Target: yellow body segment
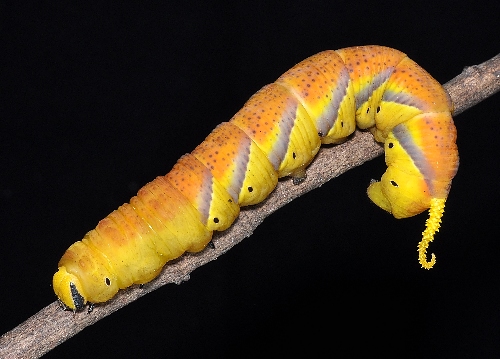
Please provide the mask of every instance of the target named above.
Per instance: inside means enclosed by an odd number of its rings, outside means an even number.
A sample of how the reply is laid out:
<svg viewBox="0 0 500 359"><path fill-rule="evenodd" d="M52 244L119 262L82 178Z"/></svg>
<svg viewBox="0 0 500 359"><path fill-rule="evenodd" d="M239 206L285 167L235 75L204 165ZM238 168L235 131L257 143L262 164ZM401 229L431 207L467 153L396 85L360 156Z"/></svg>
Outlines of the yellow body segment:
<svg viewBox="0 0 500 359"><path fill-rule="evenodd" d="M454 177L457 172L459 163L458 150L456 144L457 133L450 113L444 112L439 113L428 113L417 116L404 123L404 125L412 134L414 141L424 154L427 161L432 168L433 176L427 176L427 180L431 181L433 190L432 194L433 198L447 198L450 189L451 183L449 179Z"/></svg>
<svg viewBox="0 0 500 359"><path fill-rule="evenodd" d="M342 59L349 73L352 83L356 99L356 122L359 128L366 129L376 125L375 116L377 112L377 108L380 102L389 78L397 66L406 56L404 53L393 49L377 46L364 46L362 47L353 47L337 50L336 51Z"/></svg>
<svg viewBox="0 0 500 359"><path fill-rule="evenodd" d="M435 264L435 255L427 262L426 251L440 225L446 199L458 167L458 151L456 145L456 132L451 115L452 104L443 88L424 70L400 51L380 46L364 46L321 52L302 61L253 95L229 121L217 126L191 154L183 155L167 175L157 178L140 189L137 195L106 217L80 241L70 246L59 262L59 268L53 278L54 291L63 305L71 310L80 310L88 303L106 302L122 288L148 282L158 275L164 264L188 251L200 251L210 242L213 232L227 229L238 216L240 207L260 203L273 191L280 177L292 176L297 184L305 179L305 170L317 153L322 143L342 143L358 127L371 131L377 141L384 143L387 169L379 182L372 181L368 189L368 196L376 204L397 218L409 217L429 209L430 216L418 248L420 264L427 269Z"/></svg>
<svg viewBox="0 0 500 359"><path fill-rule="evenodd" d="M179 237L180 233L176 235L175 227L171 231L162 221L162 220L170 225L175 222L175 214L168 215L169 221L164 219L166 215L160 201L148 188L153 186L153 184L148 184L140 190L137 196L131 198L130 205L137 214L147 223L151 230L151 235L155 242L156 249L167 261L176 258L185 252L185 248L181 245Z"/></svg>
<svg viewBox="0 0 500 359"><path fill-rule="evenodd" d="M239 128L231 123L225 122L215 128L212 132L192 153L203 165L211 171L214 177L227 191L232 198L241 206L245 206L259 203L264 200L275 187L278 180L278 174L260 148ZM216 161L220 154L226 157L228 161Z"/></svg>
<svg viewBox="0 0 500 359"><path fill-rule="evenodd" d="M306 59L289 70L279 77L275 83L284 87L299 100L308 114L324 144L337 143L343 142L356 129L356 122L352 120L355 116L355 102L354 87L347 70L341 57L333 50L321 52Z"/></svg>
<svg viewBox="0 0 500 359"><path fill-rule="evenodd" d="M118 282L118 287L125 288L136 283L142 283L156 277L155 273L158 267L162 267L165 262L161 256L157 251L153 241L148 236L141 237L135 229L128 223L126 218L118 211L114 211L107 217L100 221L95 230L90 231L83 239L83 243L88 245L96 249L106 257L110 270L116 275ZM130 262L130 258L141 258L141 260Z"/></svg>
<svg viewBox="0 0 500 359"><path fill-rule="evenodd" d="M213 176L209 170L190 153L181 157L175 166L165 177L173 186L187 198L199 214L201 223L206 226L209 231L221 231L226 229L231 225L238 215L240 208L224 188ZM223 156L219 156L219 161L222 166L230 163L230 159Z"/></svg>
<svg viewBox="0 0 500 359"><path fill-rule="evenodd" d="M283 87L275 84L265 86L250 98L242 109L231 119L230 123L240 128L262 150L278 173L278 178L291 175L309 164L319 149L321 143L316 128L298 100L294 97Z"/></svg>
<svg viewBox="0 0 500 359"><path fill-rule="evenodd" d="M152 203L156 216L175 236L178 243L184 251L193 252L197 252L203 249L212 238L212 231L210 231L199 221L199 214L186 197L172 186L164 177L158 177L155 181L151 182L147 189L152 193L153 197L151 200L156 196L157 202Z"/></svg>

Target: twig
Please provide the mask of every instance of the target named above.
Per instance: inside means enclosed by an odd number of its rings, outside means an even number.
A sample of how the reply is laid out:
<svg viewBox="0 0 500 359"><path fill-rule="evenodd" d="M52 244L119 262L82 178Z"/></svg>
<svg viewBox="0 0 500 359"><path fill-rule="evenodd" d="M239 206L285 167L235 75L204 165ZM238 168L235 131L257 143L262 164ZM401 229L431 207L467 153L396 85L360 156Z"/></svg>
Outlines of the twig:
<svg viewBox="0 0 500 359"><path fill-rule="evenodd" d="M295 187L290 180L281 181L273 193L261 204L242 210L240 216L230 229L214 235L215 249L208 249L196 254L185 254L179 259L171 262L165 267L160 276L142 288L132 287L122 291L112 300L103 305L98 305L90 315L84 311L76 314L62 310L57 302L52 303L15 328L0 337L0 358L38 358L85 328L142 296L168 283L180 283L189 279L189 274L195 269L213 260L253 233L257 226L269 215L292 200L355 167L382 154L384 149L375 142L370 134L357 131L352 138L342 145L322 148L315 160L308 169L307 181ZM444 85L455 105L455 116L500 90L500 54L479 65L465 68L461 74Z"/></svg>

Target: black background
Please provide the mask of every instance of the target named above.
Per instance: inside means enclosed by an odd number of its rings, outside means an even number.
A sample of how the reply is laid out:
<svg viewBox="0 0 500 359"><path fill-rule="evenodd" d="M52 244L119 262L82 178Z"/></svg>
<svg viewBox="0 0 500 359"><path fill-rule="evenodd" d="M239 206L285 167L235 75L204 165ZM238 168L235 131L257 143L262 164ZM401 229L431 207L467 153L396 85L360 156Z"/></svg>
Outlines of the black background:
<svg viewBox="0 0 500 359"><path fill-rule="evenodd" d="M168 171L181 154L192 151L218 123L228 120L254 92L306 57L322 50L369 44L387 45L403 51L443 83L458 75L466 65L480 64L498 53L500 2L400 2L304 1L232 3L185 1L173 5L84 3L80 4L25 2L0 5L1 22L0 195L1 247L0 276L1 333L7 332L55 299L50 282L62 252L106 215L135 194L141 185ZM416 248L427 215L397 221L370 203L364 193L371 178L379 178L385 169L382 157L351 171L282 208L263 223L254 234L219 259L193 272L188 283L163 287L88 328L49 353L46 358L67 357L250 357L322 352L349 357L362 353L421 358L444 357L500 357L500 256L498 208L499 95L494 96L456 117L461 165L448 200L442 228L431 248L439 260L433 271L419 269Z"/></svg>

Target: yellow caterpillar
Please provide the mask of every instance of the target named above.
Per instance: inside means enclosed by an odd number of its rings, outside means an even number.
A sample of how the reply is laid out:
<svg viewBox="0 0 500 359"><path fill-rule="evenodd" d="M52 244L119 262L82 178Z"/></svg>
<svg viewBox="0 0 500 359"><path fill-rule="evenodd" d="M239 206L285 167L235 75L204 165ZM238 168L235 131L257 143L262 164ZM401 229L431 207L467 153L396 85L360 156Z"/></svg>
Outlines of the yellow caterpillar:
<svg viewBox="0 0 500 359"><path fill-rule="evenodd" d="M260 203L274 190L279 177L292 176L296 185L305 179L305 170L323 144L343 142L357 127L370 130L377 141L384 143L387 169L380 182L373 182L368 189L368 195L373 202L398 218L409 217L430 209L423 238L419 245L419 261L424 268L432 268L436 257L427 262L426 250L439 228L445 202L458 167L458 151L456 145L456 130L451 116L452 104L442 86L424 70L402 52L382 46L361 46L321 52L304 60L252 96L230 120L219 125L192 153L182 156L167 175L158 177L140 189L137 195L99 222L96 228L87 233L83 239L70 246L61 259L53 279L54 292L66 308L79 311L88 303L106 302L121 289L150 281L158 275L165 263L183 254L202 250L211 240L213 232L227 229L238 216L240 207Z"/></svg>

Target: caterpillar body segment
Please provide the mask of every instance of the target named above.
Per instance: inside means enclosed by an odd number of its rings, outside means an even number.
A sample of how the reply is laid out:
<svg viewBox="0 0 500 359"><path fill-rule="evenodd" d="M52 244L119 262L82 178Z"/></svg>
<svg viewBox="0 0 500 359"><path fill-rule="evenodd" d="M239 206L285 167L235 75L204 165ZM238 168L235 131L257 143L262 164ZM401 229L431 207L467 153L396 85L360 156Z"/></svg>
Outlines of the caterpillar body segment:
<svg viewBox="0 0 500 359"><path fill-rule="evenodd" d="M271 193L280 177L292 176L297 184L305 178L305 169L314 158L322 144L343 142L358 127L370 130L377 141L384 143L387 169L380 181L371 183L367 194L375 204L399 218L409 217L430 209L422 241L418 246L419 260L425 269L435 264L435 255L428 263L425 251L439 229L445 202L458 167L458 151L456 145L456 132L451 115L451 101L439 83L402 52L382 46L363 46L321 52L301 62L286 72L273 83L265 86L252 96L230 120L217 126L192 153L182 156L167 175L158 177L139 190L138 194L104 219L80 241L70 246L61 259L53 281L55 293L66 308L79 311L88 303L106 302L122 289L134 284L146 283L156 277L167 262L187 252L201 251L211 240L213 231L226 230L237 218L241 206L258 204Z"/></svg>
<svg viewBox="0 0 500 359"><path fill-rule="evenodd" d="M311 162L318 151L321 143L318 133L312 121L300 102L285 88L274 83L265 86L250 98L242 109L231 119L230 123L241 129L264 153L279 177L292 176L296 170L302 168Z"/></svg>
<svg viewBox="0 0 500 359"><path fill-rule="evenodd" d="M229 122L224 122L218 126L211 133L192 153L205 167L209 168L214 177L227 191L235 203L244 206L260 203L272 192L278 181L278 174L264 153L255 142L250 139L243 130ZM223 154L222 159L218 160L219 154Z"/></svg>
<svg viewBox="0 0 500 359"><path fill-rule="evenodd" d="M307 112L323 144L338 143L343 142L355 129L356 124L355 117L355 96L353 83L349 75L348 69L336 51L329 50L314 55L298 64L283 74L275 83L284 87L298 99Z"/></svg>

